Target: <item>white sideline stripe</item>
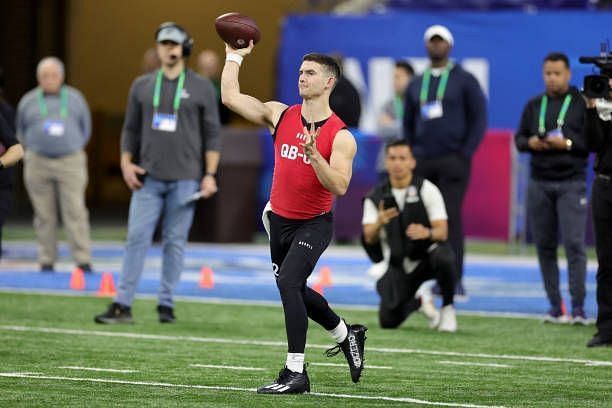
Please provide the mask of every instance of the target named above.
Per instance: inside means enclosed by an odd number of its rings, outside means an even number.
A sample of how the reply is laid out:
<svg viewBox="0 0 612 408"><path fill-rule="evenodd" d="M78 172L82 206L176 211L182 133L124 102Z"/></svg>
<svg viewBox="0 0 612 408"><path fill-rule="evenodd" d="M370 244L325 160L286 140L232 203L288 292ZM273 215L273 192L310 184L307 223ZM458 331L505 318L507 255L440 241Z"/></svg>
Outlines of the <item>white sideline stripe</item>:
<svg viewBox="0 0 612 408"><path fill-rule="evenodd" d="M69 366L60 366L59 369L81 370L86 371L108 372L119 373L134 373L139 371L137 370L123 369L119 369L97 368L91 367Z"/></svg>
<svg viewBox="0 0 612 408"><path fill-rule="evenodd" d="M26 373L0 373L0 377L13 378L21 378L83 382L107 383L129 385L155 386L159 387L200 389L226 391L233 391L256 392L256 388L226 387L228 386L212 386L185 384L179 384L156 382L134 381L94 378L65 377L57 376L33 375ZM367 400L376 400L411 403L416 404L471 408L505 408L500 406L477 405L473 404L461 403L435 402L431 401L415 399L407 397L392 397L344 394L326 393L311 392L310 395L326 397Z"/></svg>
<svg viewBox="0 0 612 408"><path fill-rule="evenodd" d="M441 360L443 361L438 361L439 364L457 365L474 366L490 367L501 368L513 368L511 367L513 366L504 364L486 363L463 362L462 362Z"/></svg>
<svg viewBox="0 0 612 408"><path fill-rule="evenodd" d="M264 368L254 367L232 366L220 365L198 364L189 364L190 367L205 368L231 369L234 370L256 371L262 371L267 370Z"/></svg>
<svg viewBox="0 0 612 408"><path fill-rule="evenodd" d="M219 304L226 305L276 307L283 304L279 301L257 300L247 300L231 298L224 298L197 296L174 296L174 300L185 302L203 304ZM96 291L85 291L77 293L71 290L34 289L28 288L27 289L8 287L0 287L0 293L31 295L57 296L62 297L89 297L96 294ZM542 320L546 315L538 314L511 312L467 311L463 310L456 310L457 314L461 316L487 317L502 318L519 319ZM371 305L363 305L338 303L333 306L340 310L377 311L379 306ZM137 294L135 298L140 299L158 300L158 294Z"/></svg>
<svg viewBox="0 0 612 408"><path fill-rule="evenodd" d="M203 343L233 344L266 346L279 347L286 347L286 342L257 340L245 340L188 336L179 336L159 335L123 332L115 332L95 331L41 327L16 326L8 325L0 325L0 330L30 332L36 332L60 334L79 335L156 340L179 341L189 341ZM562 363L572 363L589 365L608 366L612 366L612 361L591 360L540 356L502 355L479 353L469 353L415 349L386 348L372 347L368 347L367 352L375 352L395 354L420 354L446 356L517 360ZM308 348L326 349L330 347L327 345L308 344Z"/></svg>
<svg viewBox="0 0 612 408"><path fill-rule="evenodd" d="M309 361L308 365L319 366L339 367L346 368L347 364L330 363L310 362ZM380 366L364 364L364 368L371 369L392 369L392 367L388 366Z"/></svg>

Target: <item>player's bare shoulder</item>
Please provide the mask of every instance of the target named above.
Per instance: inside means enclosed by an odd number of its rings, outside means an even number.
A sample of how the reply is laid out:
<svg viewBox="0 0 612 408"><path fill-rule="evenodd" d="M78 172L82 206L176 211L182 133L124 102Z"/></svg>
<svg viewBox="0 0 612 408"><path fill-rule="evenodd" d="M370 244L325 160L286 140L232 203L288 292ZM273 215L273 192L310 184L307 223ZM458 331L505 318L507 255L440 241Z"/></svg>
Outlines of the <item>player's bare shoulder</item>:
<svg viewBox="0 0 612 408"><path fill-rule="evenodd" d="M275 101L269 101L264 103L264 104L269 111L270 112L269 117L269 121L268 126L270 127L270 131L274 132L274 130L278 125L278 123L282 114L289 106L281 102Z"/></svg>
<svg viewBox="0 0 612 408"><path fill-rule="evenodd" d="M353 159L357 151L357 145L356 140L352 133L347 129L345 128L338 131L335 136L332 148L333 152L337 152L343 154L348 158Z"/></svg>

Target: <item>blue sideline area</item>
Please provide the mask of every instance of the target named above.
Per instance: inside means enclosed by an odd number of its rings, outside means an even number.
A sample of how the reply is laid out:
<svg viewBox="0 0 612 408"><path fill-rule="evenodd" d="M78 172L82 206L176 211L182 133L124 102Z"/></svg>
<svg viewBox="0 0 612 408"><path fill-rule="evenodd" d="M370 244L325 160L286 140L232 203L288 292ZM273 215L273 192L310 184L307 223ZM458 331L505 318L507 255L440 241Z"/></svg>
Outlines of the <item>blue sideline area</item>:
<svg viewBox="0 0 612 408"><path fill-rule="evenodd" d="M243 301L280 301L271 270L267 246L262 245L189 245L186 251L185 269L175 295L202 298L216 298ZM536 260L532 258L486 257L467 256L465 281L469 299L457 302L457 309L462 310L542 315L547 312L548 306L542 286ZM318 278L319 268L325 266L331 268L332 286L324 289L325 297L334 305L377 306L378 297L375 291L375 279L367 275L367 271L371 264L359 247L332 247L322 257L308 283L313 284ZM5 247L5 256L0 265L0 288L6 290L35 290L68 291L72 266L66 246L60 248L60 261L56 266L56 273L41 273L37 270L35 245L30 243L21 244L7 243ZM86 291L94 295L99 287L101 272L112 272L116 285L121 266L122 244L95 245L93 253L96 274L86 276ZM139 290L140 294L157 294L161 262L161 249L157 246L150 249ZM590 264L588 269L586 310L589 317L595 317L595 265ZM204 265L213 269L215 286L211 289L199 288L200 270ZM561 279L564 298L569 303L566 268L561 267Z"/></svg>

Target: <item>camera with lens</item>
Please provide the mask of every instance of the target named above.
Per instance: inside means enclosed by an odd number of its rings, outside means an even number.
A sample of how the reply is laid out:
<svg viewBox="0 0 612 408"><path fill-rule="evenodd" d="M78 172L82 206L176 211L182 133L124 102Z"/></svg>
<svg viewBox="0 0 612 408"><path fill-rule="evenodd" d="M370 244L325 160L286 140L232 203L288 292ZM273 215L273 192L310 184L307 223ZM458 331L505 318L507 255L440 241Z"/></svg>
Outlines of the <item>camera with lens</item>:
<svg viewBox="0 0 612 408"><path fill-rule="evenodd" d="M602 98L611 99L610 94L610 88L609 81L612 76L612 52L603 51L599 56L592 57L588 56L583 56L578 59L580 63L597 65L596 66L601 69L599 74L588 75L584 77L583 89L583 93L586 97L595 99Z"/></svg>

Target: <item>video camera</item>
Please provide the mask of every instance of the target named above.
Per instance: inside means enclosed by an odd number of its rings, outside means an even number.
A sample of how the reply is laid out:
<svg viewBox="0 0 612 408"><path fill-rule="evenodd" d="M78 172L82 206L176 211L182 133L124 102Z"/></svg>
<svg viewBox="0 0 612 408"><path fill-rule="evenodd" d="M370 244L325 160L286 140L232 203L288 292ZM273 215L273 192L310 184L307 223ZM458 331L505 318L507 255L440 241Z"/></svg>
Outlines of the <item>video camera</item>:
<svg viewBox="0 0 612 408"><path fill-rule="evenodd" d="M585 56L579 57L579 62L585 64L593 64L600 68L600 74L588 75L584 77L583 93L586 97L595 99L602 98L610 99L610 88L609 81L612 76L612 52L609 51L607 43L602 43L600 55L595 57Z"/></svg>

